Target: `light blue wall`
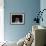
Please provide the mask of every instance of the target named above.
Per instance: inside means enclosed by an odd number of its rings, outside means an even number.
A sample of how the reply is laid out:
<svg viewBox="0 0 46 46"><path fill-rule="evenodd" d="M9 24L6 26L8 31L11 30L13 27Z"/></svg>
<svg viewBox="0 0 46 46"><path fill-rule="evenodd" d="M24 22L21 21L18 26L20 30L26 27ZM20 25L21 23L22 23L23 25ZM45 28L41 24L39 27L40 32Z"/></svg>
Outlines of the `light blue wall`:
<svg viewBox="0 0 46 46"><path fill-rule="evenodd" d="M38 0L4 0L4 29L5 33L4 31L5 38L4 36L5 40L10 41L17 41L21 38L25 36L25 34L26 34L30 31L31 31L32 24L36 24L33 22L34 17L36 17L36 16L35 12L39 10L37 9L40 9L40 1ZM23 25L11 25L10 22L10 13L14 11L24 11L25 17L25 24Z"/></svg>
<svg viewBox="0 0 46 46"><path fill-rule="evenodd" d="M41 25L46 27L46 10L43 12L42 18L43 16L43 23L41 20L40 25ZM46 0L41 0L40 3L40 10L43 11L41 10L46 9L46 4Z"/></svg>

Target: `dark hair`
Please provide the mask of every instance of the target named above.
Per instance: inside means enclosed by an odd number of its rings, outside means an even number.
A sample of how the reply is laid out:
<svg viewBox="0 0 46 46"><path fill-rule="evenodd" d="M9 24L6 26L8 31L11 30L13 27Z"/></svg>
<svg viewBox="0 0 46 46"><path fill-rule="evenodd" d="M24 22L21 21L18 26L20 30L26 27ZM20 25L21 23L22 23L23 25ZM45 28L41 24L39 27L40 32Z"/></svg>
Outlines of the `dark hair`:
<svg viewBox="0 0 46 46"><path fill-rule="evenodd" d="M15 22L17 17L18 19L19 17L19 22L22 22L22 15L12 15L12 22Z"/></svg>

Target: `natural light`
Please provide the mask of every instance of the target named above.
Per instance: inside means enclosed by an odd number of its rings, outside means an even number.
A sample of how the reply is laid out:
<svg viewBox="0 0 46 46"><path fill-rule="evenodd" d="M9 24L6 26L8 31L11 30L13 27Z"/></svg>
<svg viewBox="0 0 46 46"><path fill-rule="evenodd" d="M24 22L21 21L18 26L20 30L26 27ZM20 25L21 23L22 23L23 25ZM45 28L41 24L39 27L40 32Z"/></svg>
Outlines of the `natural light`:
<svg viewBox="0 0 46 46"><path fill-rule="evenodd" d="M3 9L0 9L0 41L4 41L4 21L3 14L4 16Z"/></svg>
<svg viewBox="0 0 46 46"><path fill-rule="evenodd" d="M0 0L0 42L3 42L4 40L4 7L3 9L4 4L3 0Z"/></svg>

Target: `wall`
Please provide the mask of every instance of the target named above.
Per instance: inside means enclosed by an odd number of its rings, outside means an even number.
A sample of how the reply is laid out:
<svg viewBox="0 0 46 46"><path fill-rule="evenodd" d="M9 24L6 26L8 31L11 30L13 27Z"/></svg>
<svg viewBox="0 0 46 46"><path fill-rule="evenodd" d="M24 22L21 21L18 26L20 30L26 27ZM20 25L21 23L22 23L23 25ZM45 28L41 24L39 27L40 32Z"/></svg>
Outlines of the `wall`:
<svg viewBox="0 0 46 46"><path fill-rule="evenodd" d="M34 13L38 11L39 11L40 7L40 0L4 0L4 39L8 41L17 41L21 38L25 36L30 30L31 32L32 24L34 25L35 23L33 21L34 17L38 16ZM15 12L16 11L22 11L20 12L24 11L25 19L25 24L23 25L11 25L10 22L10 14L11 12Z"/></svg>
<svg viewBox="0 0 46 46"><path fill-rule="evenodd" d="M40 3L40 7L41 11L44 9L46 9L46 0L41 0ZM46 11L44 11L43 14L43 16L42 16L44 20L43 19L43 23L41 20L40 25L42 25L46 27L46 19L45 21L46 17Z"/></svg>

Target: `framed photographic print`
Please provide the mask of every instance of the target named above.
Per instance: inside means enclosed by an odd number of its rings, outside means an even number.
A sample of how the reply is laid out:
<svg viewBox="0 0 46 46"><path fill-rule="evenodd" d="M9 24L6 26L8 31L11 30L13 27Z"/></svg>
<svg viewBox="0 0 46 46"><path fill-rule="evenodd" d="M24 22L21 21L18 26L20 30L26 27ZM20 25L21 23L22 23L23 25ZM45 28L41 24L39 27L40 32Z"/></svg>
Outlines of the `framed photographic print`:
<svg viewBox="0 0 46 46"><path fill-rule="evenodd" d="M11 24L24 24L24 14L11 14Z"/></svg>

